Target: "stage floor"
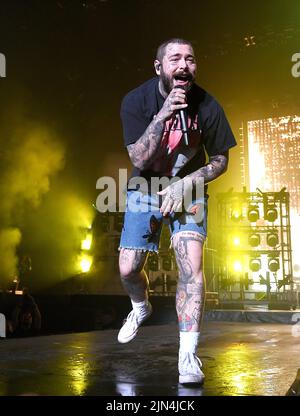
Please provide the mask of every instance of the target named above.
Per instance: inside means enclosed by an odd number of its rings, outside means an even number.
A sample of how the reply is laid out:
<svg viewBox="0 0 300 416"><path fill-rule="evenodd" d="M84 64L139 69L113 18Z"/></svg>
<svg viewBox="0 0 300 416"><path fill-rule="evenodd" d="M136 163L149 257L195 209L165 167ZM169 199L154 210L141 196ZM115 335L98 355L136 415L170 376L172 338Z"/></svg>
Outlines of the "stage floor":
<svg viewBox="0 0 300 416"><path fill-rule="evenodd" d="M295 378L300 364L300 332L297 325L226 322L205 322L198 354L203 362L206 379L203 387L188 388L178 384L177 361L178 342L177 324L159 325L142 327L136 339L129 344L123 345L116 341L118 330L107 330L78 333L21 338L0 339L0 396L32 395L45 396L211 396L246 396L259 395L266 396L285 395Z"/></svg>

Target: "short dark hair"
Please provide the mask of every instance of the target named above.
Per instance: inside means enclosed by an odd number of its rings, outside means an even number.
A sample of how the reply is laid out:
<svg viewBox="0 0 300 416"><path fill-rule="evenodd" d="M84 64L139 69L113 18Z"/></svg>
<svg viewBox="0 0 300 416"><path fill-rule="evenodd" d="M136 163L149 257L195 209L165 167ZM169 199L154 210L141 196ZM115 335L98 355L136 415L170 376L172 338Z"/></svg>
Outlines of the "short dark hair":
<svg viewBox="0 0 300 416"><path fill-rule="evenodd" d="M172 38L162 43L157 49L156 55L156 59L160 61L161 62L165 54L166 46L167 48L168 44L174 43L181 44L185 44L190 45L193 49L193 46L191 42L187 40L180 38Z"/></svg>

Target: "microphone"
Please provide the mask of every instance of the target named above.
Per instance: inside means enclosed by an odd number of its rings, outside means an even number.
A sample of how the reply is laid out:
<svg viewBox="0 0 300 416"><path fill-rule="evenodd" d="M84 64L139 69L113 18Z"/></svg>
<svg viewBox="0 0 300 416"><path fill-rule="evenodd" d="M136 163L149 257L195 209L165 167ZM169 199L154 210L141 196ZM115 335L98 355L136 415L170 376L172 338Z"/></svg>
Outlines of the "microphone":
<svg viewBox="0 0 300 416"><path fill-rule="evenodd" d="M188 117L187 118L187 113L186 109L180 109L179 112L180 119L182 132L183 132L183 136L185 145L187 146L189 145L188 134L188 129L187 125L188 125L187 121ZM185 90L184 88L179 85L175 87L178 88L180 88L184 90Z"/></svg>
<svg viewBox="0 0 300 416"><path fill-rule="evenodd" d="M180 109L179 112L182 129L185 145L187 146L189 145L188 136L187 118L187 111L184 109Z"/></svg>

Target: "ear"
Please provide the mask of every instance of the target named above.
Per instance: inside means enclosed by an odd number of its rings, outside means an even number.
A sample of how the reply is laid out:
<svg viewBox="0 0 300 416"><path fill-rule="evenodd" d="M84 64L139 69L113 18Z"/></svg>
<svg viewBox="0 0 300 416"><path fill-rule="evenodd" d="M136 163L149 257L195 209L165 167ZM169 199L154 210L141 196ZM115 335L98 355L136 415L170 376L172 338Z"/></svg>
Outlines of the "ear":
<svg viewBox="0 0 300 416"><path fill-rule="evenodd" d="M159 75L160 75L160 71L161 65L160 61L156 60L154 62L154 66L156 74Z"/></svg>

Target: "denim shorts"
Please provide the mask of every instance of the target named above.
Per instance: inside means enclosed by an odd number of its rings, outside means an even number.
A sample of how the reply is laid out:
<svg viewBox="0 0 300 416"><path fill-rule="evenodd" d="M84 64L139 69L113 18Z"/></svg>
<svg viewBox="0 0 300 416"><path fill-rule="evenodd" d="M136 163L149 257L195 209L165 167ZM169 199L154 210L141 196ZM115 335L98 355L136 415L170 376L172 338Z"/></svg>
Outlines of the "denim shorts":
<svg viewBox="0 0 300 416"><path fill-rule="evenodd" d="M161 203L161 196L142 193L138 190L128 190L127 193L126 207L119 249L123 248L127 248L158 252L160 237L163 223L168 223L172 240L173 236L177 233L183 231L193 231L202 235L204 241L207 235L207 216L208 210L207 204L208 196L206 193L203 198L192 200L186 209L181 212L171 214L166 219L159 210ZM189 209L193 206L198 206L198 211L197 215L189 213Z"/></svg>

